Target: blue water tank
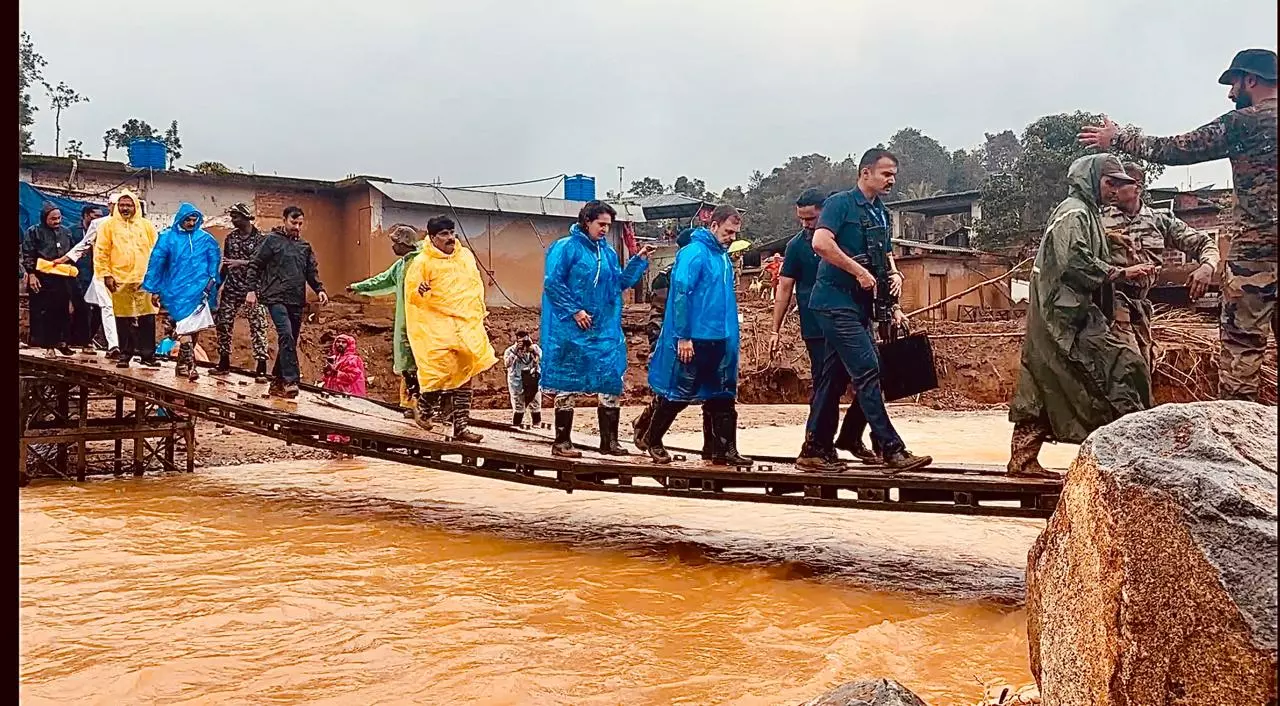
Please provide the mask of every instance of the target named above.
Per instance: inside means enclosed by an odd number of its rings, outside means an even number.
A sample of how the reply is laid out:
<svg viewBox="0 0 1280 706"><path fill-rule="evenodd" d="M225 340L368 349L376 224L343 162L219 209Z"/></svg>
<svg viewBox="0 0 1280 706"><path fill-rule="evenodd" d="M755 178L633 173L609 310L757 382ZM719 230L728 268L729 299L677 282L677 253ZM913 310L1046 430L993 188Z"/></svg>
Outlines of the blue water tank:
<svg viewBox="0 0 1280 706"><path fill-rule="evenodd" d="M564 198L568 200L585 202L595 200L595 178L581 174L577 174L570 176L566 176L564 183Z"/></svg>
<svg viewBox="0 0 1280 706"><path fill-rule="evenodd" d="M151 138L135 138L128 143L128 151L129 165L135 169L143 169L164 170L166 166L167 151L165 145L162 141Z"/></svg>

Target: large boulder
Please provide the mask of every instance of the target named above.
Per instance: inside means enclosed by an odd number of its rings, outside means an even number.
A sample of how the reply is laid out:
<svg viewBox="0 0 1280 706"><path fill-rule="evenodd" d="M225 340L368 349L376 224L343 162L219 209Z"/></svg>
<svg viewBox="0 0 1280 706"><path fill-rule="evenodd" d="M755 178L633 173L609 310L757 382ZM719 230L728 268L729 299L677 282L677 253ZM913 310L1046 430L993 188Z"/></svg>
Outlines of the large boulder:
<svg viewBox="0 0 1280 706"><path fill-rule="evenodd" d="M816 698L806 702L801 706L925 706L927 705L908 689L895 681L886 679L874 679L843 684Z"/></svg>
<svg viewBox="0 0 1280 706"><path fill-rule="evenodd" d="M1027 606L1031 664L1045 706L1139 706L1276 705L1277 692L1277 409L1248 402L1213 402L1162 406L1129 416L1096 431L1084 442L1069 472L1056 511L1028 555Z"/></svg>

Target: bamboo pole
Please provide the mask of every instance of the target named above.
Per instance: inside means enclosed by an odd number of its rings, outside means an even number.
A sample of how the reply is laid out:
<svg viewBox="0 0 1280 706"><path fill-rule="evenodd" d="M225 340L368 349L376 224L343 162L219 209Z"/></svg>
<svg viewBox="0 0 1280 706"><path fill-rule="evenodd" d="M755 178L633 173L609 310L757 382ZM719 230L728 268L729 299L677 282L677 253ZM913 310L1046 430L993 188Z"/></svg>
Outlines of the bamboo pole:
<svg viewBox="0 0 1280 706"><path fill-rule="evenodd" d="M1002 275L986 280L968 288L956 294L945 298L935 303L908 313L906 314L908 318L913 317L919 314L941 307L950 302L960 298L985 286L996 283L1009 277L1029 263L1035 258L1027 258Z"/></svg>

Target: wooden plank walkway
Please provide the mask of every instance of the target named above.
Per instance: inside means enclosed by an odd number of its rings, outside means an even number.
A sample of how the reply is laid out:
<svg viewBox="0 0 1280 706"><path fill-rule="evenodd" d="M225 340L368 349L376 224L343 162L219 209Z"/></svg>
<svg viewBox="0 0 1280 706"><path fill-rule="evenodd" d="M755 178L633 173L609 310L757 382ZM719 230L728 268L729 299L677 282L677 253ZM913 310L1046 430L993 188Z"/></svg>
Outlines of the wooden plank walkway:
<svg viewBox="0 0 1280 706"><path fill-rule="evenodd" d="M937 466L893 476L855 466L842 473L821 474L801 471L785 459L771 457L745 469L707 467L690 451L687 458L661 467L640 456L610 457L592 450L596 439L581 438L582 459L553 458L547 432L477 421L472 424L485 435L481 444L458 443L443 434L423 431L392 406L365 399L330 394L306 385L295 401L266 397L266 387L241 370L223 378L204 374L195 383L176 377L172 367L118 369L102 356L46 357L43 351L19 349L20 372L92 389L96 393L122 394L176 413L215 421L296 444L495 479L575 492L580 490L815 506L1033 518L1049 517L1062 489L1059 480L1009 479L994 467L959 465ZM348 437L347 443L330 442L329 436Z"/></svg>

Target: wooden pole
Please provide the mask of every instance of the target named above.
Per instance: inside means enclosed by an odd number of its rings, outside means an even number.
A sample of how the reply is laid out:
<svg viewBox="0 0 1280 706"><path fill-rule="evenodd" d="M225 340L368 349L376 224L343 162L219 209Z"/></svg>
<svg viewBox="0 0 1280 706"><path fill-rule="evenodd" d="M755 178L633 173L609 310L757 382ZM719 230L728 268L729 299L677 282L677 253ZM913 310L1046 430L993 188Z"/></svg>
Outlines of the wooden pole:
<svg viewBox="0 0 1280 706"><path fill-rule="evenodd" d="M1002 275L986 280L968 288L954 295L945 298L935 303L914 311L907 313L907 317L913 317L919 314L941 307L950 302L960 298L985 286L996 283L1009 277L1024 266L1033 261L1034 258L1027 258Z"/></svg>

